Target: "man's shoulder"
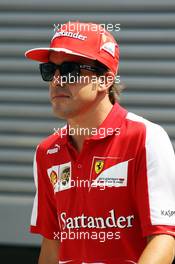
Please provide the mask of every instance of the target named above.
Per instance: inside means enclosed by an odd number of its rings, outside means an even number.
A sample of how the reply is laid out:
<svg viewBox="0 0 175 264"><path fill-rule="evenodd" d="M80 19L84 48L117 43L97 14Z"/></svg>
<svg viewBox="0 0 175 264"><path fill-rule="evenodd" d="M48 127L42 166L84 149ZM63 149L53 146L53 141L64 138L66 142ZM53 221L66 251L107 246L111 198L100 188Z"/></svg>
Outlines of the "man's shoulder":
<svg viewBox="0 0 175 264"><path fill-rule="evenodd" d="M141 132L145 133L145 134L157 136L160 135L167 134L163 127L158 124L155 123L149 120L131 112L128 112L126 117L126 121L131 123L131 126L135 127L135 131L136 129L138 133Z"/></svg>
<svg viewBox="0 0 175 264"><path fill-rule="evenodd" d="M143 117L131 112L128 112L126 118L126 120L130 120L129 121L137 123L137 124L147 128L159 129L163 128L160 125L153 122Z"/></svg>

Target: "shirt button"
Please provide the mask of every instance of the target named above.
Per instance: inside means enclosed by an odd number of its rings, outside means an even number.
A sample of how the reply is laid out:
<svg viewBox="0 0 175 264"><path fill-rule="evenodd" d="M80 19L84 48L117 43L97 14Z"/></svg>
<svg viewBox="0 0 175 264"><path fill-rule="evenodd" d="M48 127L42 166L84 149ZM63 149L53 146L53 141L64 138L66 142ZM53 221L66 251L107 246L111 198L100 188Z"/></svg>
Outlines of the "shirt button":
<svg viewBox="0 0 175 264"><path fill-rule="evenodd" d="M82 164L78 164L78 167L79 169L82 168Z"/></svg>

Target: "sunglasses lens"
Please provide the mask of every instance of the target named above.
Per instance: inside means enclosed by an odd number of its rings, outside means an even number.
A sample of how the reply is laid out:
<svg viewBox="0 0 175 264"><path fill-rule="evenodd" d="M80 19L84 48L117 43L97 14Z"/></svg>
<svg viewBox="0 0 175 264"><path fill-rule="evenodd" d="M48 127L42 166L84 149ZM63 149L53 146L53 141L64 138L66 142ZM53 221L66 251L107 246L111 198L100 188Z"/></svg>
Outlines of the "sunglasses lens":
<svg viewBox="0 0 175 264"><path fill-rule="evenodd" d="M44 63L40 64L40 72L43 80L46 81L52 81L53 79L53 77L55 73L56 68L54 64L52 63Z"/></svg>
<svg viewBox="0 0 175 264"><path fill-rule="evenodd" d="M61 65L60 69L60 73L62 77L62 80L65 82L72 83L77 81L79 76L80 76L80 67L77 63L71 62L65 62Z"/></svg>
<svg viewBox="0 0 175 264"><path fill-rule="evenodd" d="M52 81L56 70L57 68L59 69L62 81L62 82L67 83L73 83L78 82L80 75L80 66L78 63L72 62L65 62L60 65L59 66L53 63L49 62L47 63L43 63L39 65L42 78L45 81Z"/></svg>

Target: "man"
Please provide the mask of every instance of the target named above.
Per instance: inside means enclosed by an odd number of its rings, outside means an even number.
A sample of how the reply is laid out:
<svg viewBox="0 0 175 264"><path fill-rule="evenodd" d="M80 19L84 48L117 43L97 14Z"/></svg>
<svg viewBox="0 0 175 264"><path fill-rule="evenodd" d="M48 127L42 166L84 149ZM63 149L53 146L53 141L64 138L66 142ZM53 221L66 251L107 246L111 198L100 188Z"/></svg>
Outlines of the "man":
<svg viewBox="0 0 175 264"><path fill-rule="evenodd" d="M175 157L171 143L165 131L159 126L132 113L129 113L116 102L114 81L118 69L119 59L119 47L111 34L96 24L88 23L71 22L64 25L55 33L49 48L40 48L27 51L26 56L30 59L42 62L40 69L43 80L49 81L50 99L55 116L68 120L66 126L44 140L38 145L34 160L34 171L36 191L31 220L31 232L42 234L43 240L38 264L73 263L77 264L84 263L127 264L131 263L148 264L171 264L174 258L175 214Z"/></svg>

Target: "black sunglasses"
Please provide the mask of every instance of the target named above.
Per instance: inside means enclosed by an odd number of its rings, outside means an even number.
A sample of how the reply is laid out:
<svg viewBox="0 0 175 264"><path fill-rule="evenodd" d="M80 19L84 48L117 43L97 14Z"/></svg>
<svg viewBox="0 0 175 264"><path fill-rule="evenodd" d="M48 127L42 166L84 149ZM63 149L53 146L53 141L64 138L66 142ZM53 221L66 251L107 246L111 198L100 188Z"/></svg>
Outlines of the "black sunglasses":
<svg viewBox="0 0 175 264"><path fill-rule="evenodd" d="M39 65L42 78L45 81L52 81L54 77L56 70L59 69L60 75L68 82L72 80L77 81L79 76L81 75L81 69L83 69L101 74L105 72L105 68L92 66L84 64L80 64L76 62L64 62L60 65L55 64L51 62L47 62L49 63L43 63Z"/></svg>

